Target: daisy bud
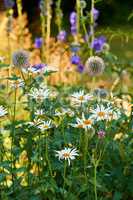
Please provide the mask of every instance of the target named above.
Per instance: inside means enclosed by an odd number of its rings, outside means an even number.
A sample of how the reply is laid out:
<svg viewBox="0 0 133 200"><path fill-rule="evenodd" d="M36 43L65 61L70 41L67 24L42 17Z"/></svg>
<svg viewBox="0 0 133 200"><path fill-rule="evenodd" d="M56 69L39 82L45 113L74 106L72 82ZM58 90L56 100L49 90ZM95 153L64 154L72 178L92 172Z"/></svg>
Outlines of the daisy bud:
<svg viewBox="0 0 133 200"><path fill-rule="evenodd" d="M19 51L14 52L12 58L12 62L14 66L19 68L23 67L27 67L29 64L29 55L27 51L21 50L17 50Z"/></svg>
<svg viewBox="0 0 133 200"><path fill-rule="evenodd" d="M86 66L86 72L87 72L92 76L96 76L102 74L105 68L105 65L103 59L97 56L93 56L89 58L88 57L88 61L87 59L85 66Z"/></svg>

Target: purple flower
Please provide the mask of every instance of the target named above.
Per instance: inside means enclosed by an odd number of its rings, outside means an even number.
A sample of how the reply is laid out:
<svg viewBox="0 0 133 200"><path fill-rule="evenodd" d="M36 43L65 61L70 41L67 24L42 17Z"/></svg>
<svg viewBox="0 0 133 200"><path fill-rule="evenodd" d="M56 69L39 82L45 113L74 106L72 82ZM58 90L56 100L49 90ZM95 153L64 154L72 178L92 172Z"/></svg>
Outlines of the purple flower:
<svg viewBox="0 0 133 200"><path fill-rule="evenodd" d="M92 9L94 20L96 21L98 19L99 15L99 10L98 10L95 8Z"/></svg>
<svg viewBox="0 0 133 200"><path fill-rule="evenodd" d="M103 47L106 42L106 38L104 36L100 36L100 37L94 39L91 44L91 48L92 48L97 52L98 52L102 51Z"/></svg>
<svg viewBox="0 0 133 200"><path fill-rule="evenodd" d="M77 69L78 72L81 73L84 71L84 66L82 64L78 64Z"/></svg>
<svg viewBox="0 0 133 200"><path fill-rule="evenodd" d="M41 37L39 38L35 38L35 43L34 44L35 48L41 48L43 43L43 39Z"/></svg>
<svg viewBox="0 0 133 200"><path fill-rule="evenodd" d="M76 25L77 20L77 16L76 12L72 11L74 12L71 12L70 17L70 24L73 25L71 26Z"/></svg>
<svg viewBox="0 0 133 200"><path fill-rule="evenodd" d="M79 51L80 49L80 44L75 42L73 42L70 47L71 51L75 53Z"/></svg>
<svg viewBox="0 0 133 200"><path fill-rule="evenodd" d="M71 63L76 65L80 64L80 57L77 55L73 55L71 58Z"/></svg>
<svg viewBox="0 0 133 200"><path fill-rule="evenodd" d="M34 73L40 72L48 65L41 63L40 64L36 64L31 67L31 71Z"/></svg>
<svg viewBox="0 0 133 200"><path fill-rule="evenodd" d="M13 8L15 4L14 0L4 0L4 4L7 9Z"/></svg>
<svg viewBox="0 0 133 200"><path fill-rule="evenodd" d="M104 130L100 130L100 132L99 130L97 134L99 139L100 139L104 138L106 133L105 132Z"/></svg>
<svg viewBox="0 0 133 200"><path fill-rule="evenodd" d="M72 35L76 35L77 33L77 28L74 24L72 27L71 25L71 33Z"/></svg>
<svg viewBox="0 0 133 200"><path fill-rule="evenodd" d="M57 36L57 38L59 41L63 41L62 42L66 40L66 35L67 35L66 31L62 30L62 32L61 30Z"/></svg>

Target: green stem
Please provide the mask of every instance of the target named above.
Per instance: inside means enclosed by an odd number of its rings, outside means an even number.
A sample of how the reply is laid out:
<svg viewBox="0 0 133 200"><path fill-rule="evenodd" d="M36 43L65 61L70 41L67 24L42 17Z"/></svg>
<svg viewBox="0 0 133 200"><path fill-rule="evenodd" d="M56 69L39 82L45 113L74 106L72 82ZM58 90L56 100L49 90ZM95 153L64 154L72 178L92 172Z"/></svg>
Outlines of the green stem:
<svg viewBox="0 0 133 200"><path fill-rule="evenodd" d="M87 131L85 131L84 140L84 169L85 179L87 183L87 176L86 171L87 159L88 145L88 135Z"/></svg>
<svg viewBox="0 0 133 200"><path fill-rule="evenodd" d="M12 134L11 138L12 136L11 148L11 152L12 166L12 176L13 190L15 190L14 183L14 178L15 178L14 174L13 170L14 172L15 167L14 152L13 153L14 144L15 140L14 142L15 136L15 125L16 115L16 111L17 97L17 89L15 86L14 97L14 104L13 113L12 128Z"/></svg>
<svg viewBox="0 0 133 200"><path fill-rule="evenodd" d="M91 13L90 18L90 22L91 26L90 24L91 39L90 43L92 43L94 40L94 21L95 23L94 18L93 12L94 6L94 0L91 0L91 11L90 15ZM94 55L93 54L93 50L94 49L90 48L90 56Z"/></svg>
<svg viewBox="0 0 133 200"><path fill-rule="evenodd" d="M95 165L94 168L94 190L95 200L97 200L97 165Z"/></svg>
<svg viewBox="0 0 133 200"><path fill-rule="evenodd" d="M49 159L48 152L48 140L46 135L46 160L48 164L49 172L51 176L52 177L53 177L51 164Z"/></svg>
<svg viewBox="0 0 133 200"><path fill-rule="evenodd" d="M77 18L77 39L78 41L80 30L80 0L76 0L76 4Z"/></svg>
<svg viewBox="0 0 133 200"><path fill-rule="evenodd" d="M64 169L63 176L64 180L63 185L63 192L65 188L66 178L66 171L67 165L67 161L65 159L64 165Z"/></svg>

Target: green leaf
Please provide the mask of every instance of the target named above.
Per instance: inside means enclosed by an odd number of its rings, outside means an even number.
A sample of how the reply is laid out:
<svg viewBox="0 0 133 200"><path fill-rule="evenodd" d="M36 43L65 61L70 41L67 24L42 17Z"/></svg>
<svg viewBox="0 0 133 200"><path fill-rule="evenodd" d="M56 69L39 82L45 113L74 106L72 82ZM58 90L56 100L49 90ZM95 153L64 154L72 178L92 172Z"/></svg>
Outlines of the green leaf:
<svg viewBox="0 0 133 200"><path fill-rule="evenodd" d="M113 200L121 200L122 198L122 194L120 192L116 191L114 195Z"/></svg>

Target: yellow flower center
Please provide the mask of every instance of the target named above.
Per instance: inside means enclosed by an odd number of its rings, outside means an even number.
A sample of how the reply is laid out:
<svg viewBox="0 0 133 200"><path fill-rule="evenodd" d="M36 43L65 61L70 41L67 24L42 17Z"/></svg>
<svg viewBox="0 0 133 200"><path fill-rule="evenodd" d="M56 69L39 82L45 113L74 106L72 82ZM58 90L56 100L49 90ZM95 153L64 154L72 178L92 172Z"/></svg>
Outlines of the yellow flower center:
<svg viewBox="0 0 133 200"><path fill-rule="evenodd" d="M92 121L88 119L89 120L84 120L84 124L87 125L91 125L92 123Z"/></svg>
<svg viewBox="0 0 133 200"><path fill-rule="evenodd" d="M79 99L79 100L83 101L84 100L84 96L80 96Z"/></svg>
<svg viewBox="0 0 133 200"><path fill-rule="evenodd" d="M37 100L42 100L43 96L42 95L38 95L37 98Z"/></svg>
<svg viewBox="0 0 133 200"><path fill-rule="evenodd" d="M44 125L43 128L46 129L50 127L48 125Z"/></svg>
<svg viewBox="0 0 133 200"><path fill-rule="evenodd" d="M98 116L101 117L105 117L105 112L102 112L102 111L98 113Z"/></svg>
<svg viewBox="0 0 133 200"><path fill-rule="evenodd" d="M77 128L78 127L79 128L83 128L83 125L82 124L78 124Z"/></svg>
<svg viewBox="0 0 133 200"><path fill-rule="evenodd" d="M65 153L62 155L66 158L69 158L70 157L70 153Z"/></svg>

